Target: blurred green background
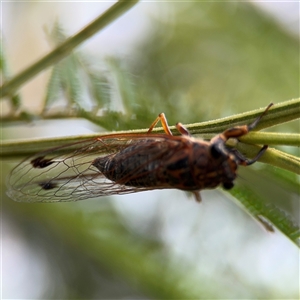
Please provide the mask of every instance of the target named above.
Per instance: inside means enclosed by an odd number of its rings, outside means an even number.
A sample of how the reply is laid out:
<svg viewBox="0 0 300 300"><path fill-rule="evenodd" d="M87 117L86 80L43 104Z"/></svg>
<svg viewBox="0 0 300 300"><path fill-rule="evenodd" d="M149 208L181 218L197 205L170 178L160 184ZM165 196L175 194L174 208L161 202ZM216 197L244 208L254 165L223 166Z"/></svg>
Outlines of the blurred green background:
<svg viewBox="0 0 300 300"><path fill-rule="evenodd" d="M1 162L2 222L2 299L259 299L299 299L299 249L279 232L269 233L238 206L231 196L219 190L202 192L203 203L199 205L181 191L158 191L65 204L17 204L5 196L5 181L11 167L17 162ZM290 32L251 3L227 2L173 2L157 3L144 2L138 4L128 13L80 48L81 54L74 54L77 63L60 65L60 80L65 79L63 93L48 85L53 76L50 69L21 88L22 105L29 111L40 112L45 102L54 107L65 104L65 99L85 108L97 107L102 113L101 126L107 130L147 128L160 112L165 112L170 124L204 121L265 106L271 102L275 103L299 97L299 32ZM52 27L57 17L65 35L73 34L103 10L99 3L15 3L2 5L6 20L2 26L8 61L13 75L49 51L42 26ZM239 172L238 184L247 186L271 205L277 205L299 223L299 177L258 163ZM101 130L93 125L81 122L63 123L54 120L46 122L31 122L27 125L7 124L2 128L3 138L28 138L36 136L54 136L66 131L74 133L91 130ZM278 126L275 131L299 132L299 121ZM87 78L101 83L100 87L92 84L87 87ZM299 149L285 148L291 153L299 156ZM3 113L7 110L6 103L2 103ZM284 9L287 3L276 3ZM88 70L83 77L81 69ZM295 27L299 29L299 19Z"/></svg>

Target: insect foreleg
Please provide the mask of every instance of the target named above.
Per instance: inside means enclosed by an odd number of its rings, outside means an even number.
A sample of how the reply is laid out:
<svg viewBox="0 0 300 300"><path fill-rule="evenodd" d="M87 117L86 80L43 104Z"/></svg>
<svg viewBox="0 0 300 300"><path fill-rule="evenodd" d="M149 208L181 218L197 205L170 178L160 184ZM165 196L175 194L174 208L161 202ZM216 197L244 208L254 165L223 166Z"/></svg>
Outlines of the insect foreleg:
<svg viewBox="0 0 300 300"><path fill-rule="evenodd" d="M212 154L214 157L218 157L219 152L224 152L225 148L225 144L228 139L231 138L237 138L242 136L248 133L248 127L249 126L245 125L243 126L239 126L229 129L226 130L222 133L218 135L211 139L211 146L212 144L211 150Z"/></svg>
<svg viewBox="0 0 300 300"><path fill-rule="evenodd" d="M226 141L230 138L238 138L247 134L251 130L255 128L261 119L266 113L273 104L274 103L270 103L266 108L263 113L250 124L249 125L237 126L226 130L222 133L218 135L211 140L211 145L210 150L211 154L214 158L218 158L227 153L229 153L225 145ZM246 166L250 165L257 161L262 155L268 147L267 145L264 145L253 159L249 159L243 156L241 153L234 149L230 150L230 153L234 155L235 158L239 160L239 164Z"/></svg>
<svg viewBox="0 0 300 300"><path fill-rule="evenodd" d="M260 121L261 119L266 113L273 104L274 103L270 103L266 108L264 112L250 124L249 125L237 126L226 130L222 133L211 140L212 143L217 142L219 141L217 140L223 140L223 142L225 142L230 138L237 138L247 134L250 130L254 129Z"/></svg>
<svg viewBox="0 0 300 300"><path fill-rule="evenodd" d="M234 149L233 148L230 152L234 154L236 158L237 157L240 161L240 164L246 166L248 166L256 162L264 153L267 150L268 146L266 145L264 145L253 159L249 159L242 155L238 150Z"/></svg>
<svg viewBox="0 0 300 300"><path fill-rule="evenodd" d="M255 128L260 121L263 116L264 116L271 106L273 106L273 103L270 103L266 108L264 112L255 120L254 121L254 122L248 125L248 131L249 131Z"/></svg>
<svg viewBox="0 0 300 300"><path fill-rule="evenodd" d="M270 103L266 108L264 112L250 124L249 125L237 126L226 130L222 133L218 135L211 140L212 148L212 154L213 156L217 156L220 151L224 150L226 141L230 138L237 138L247 134L249 131L255 128L261 119L266 113L273 104L274 103ZM245 164L248 165L256 161L263 153L267 148L266 144L257 155L256 159L250 160ZM241 160L246 162L246 160L245 159Z"/></svg>

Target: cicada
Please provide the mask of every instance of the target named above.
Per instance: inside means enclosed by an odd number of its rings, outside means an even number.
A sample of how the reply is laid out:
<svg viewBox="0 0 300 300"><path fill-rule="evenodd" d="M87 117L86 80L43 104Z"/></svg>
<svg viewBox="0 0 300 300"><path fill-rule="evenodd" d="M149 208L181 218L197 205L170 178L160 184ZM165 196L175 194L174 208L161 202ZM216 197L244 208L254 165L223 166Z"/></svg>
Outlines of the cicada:
<svg viewBox="0 0 300 300"><path fill-rule="evenodd" d="M226 130L209 141L193 138L189 132L180 122L175 125L181 135L173 136L169 128L165 115L161 113L152 124L146 134L111 134L54 148L37 154L23 161L12 170L8 182L8 194L12 199L22 202L61 202L82 200L95 197L125 194L157 189L176 189L193 192L197 201L201 201L200 191L204 189L213 189L220 185L227 189L231 189L234 185L234 181L237 175L237 169L239 165L247 166L257 161L266 150L268 146L264 145L253 159L248 159L235 149L226 146L226 141L230 138L238 138L245 135L257 125L263 116L272 105L272 102L259 117L249 125L237 126ZM155 134L151 132L160 120L162 124L165 134Z"/></svg>

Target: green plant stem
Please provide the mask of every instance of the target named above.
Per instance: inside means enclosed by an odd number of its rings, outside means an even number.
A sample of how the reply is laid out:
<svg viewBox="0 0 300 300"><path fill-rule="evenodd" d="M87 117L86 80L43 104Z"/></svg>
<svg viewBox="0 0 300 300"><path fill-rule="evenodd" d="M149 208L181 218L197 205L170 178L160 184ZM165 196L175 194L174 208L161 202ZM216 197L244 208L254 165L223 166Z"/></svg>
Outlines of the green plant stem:
<svg viewBox="0 0 300 300"><path fill-rule="evenodd" d="M244 136L238 139L244 143L253 144L257 144L276 145L295 146L300 147L300 134L283 133L269 132L251 132Z"/></svg>
<svg viewBox="0 0 300 300"><path fill-rule="evenodd" d="M109 24L122 14L124 13L140 0L131 0L129 1L121 0L112 6L104 13L81 31L72 37L69 38L54 50L10 80L4 83L0 89L0 93L1 97L12 96L20 86L43 70L63 59L65 57L79 45L103 28Z"/></svg>
<svg viewBox="0 0 300 300"><path fill-rule="evenodd" d="M0 152L0 159L13 159L28 156L47 149L60 146L66 144L79 142L84 140L91 139L106 135L111 133L95 133L93 134L53 138L35 138L24 140L13 140L1 141ZM250 156L254 156L259 148L250 149L251 144L283 145L294 146L299 146L300 142L300 134L265 133L258 132L256 133L251 133L251 137L246 136L241 139L242 143L229 142L229 146L235 147L239 147ZM116 132L119 134L146 133L146 130L132 130L130 131Z"/></svg>
<svg viewBox="0 0 300 300"><path fill-rule="evenodd" d="M53 138L10 141L2 141L0 150L0 158L12 158L22 156L24 157L49 148L93 138L99 137L99 133L94 134L66 137ZM191 133L200 135L201 138L210 139L224 130L237 125L251 123L265 108L207 122L185 125ZM291 100L276 104L261 120L260 127L265 127L277 125L282 123L300 118L300 98ZM292 134L251 132L245 136L240 138L241 142L252 144L284 145L295 146L299 146L300 134ZM72 111L68 111L68 115L64 112L44 117L47 119L60 119L66 116L70 118L83 117L92 121L97 118L101 120L101 117L90 117L86 111L80 110ZM118 131L119 134L137 133L146 133L148 129L138 129L140 130ZM27 121L34 118L32 116L24 114L20 117ZM154 128L153 133L163 133L163 128ZM174 125L170 127L174 134L179 134ZM19 118L9 120L20 121Z"/></svg>
<svg viewBox="0 0 300 300"><path fill-rule="evenodd" d="M188 125L186 126L192 134L196 134L211 133L216 134L221 132L229 128L236 126L242 125L249 124L255 120L259 116L260 116L265 109L265 107L247 112L216 120ZM279 103L275 103L261 120L257 126L255 127L255 131L270 127L287 122L298 119L300 118L300 98L297 98Z"/></svg>

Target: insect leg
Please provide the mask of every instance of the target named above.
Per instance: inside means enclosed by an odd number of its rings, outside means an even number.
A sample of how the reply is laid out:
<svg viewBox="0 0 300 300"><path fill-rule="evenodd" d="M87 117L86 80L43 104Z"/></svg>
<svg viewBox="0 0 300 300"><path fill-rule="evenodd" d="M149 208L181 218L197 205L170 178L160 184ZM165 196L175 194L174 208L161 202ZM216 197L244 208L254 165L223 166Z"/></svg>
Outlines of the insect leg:
<svg viewBox="0 0 300 300"><path fill-rule="evenodd" d="M238 151L236 149L232 149L230 152L234 154L236 158L237 157L240 161L240 164L246 166L248 166L256 162L264 153L267 150L268 146L269 145L264 145L253 159L249 159L244 156Z"/></svg>
<svg viewBox="0 0 300 300"><path fill-rule="evenodd" d="M164 113L160 113L153 123L151 125L147 133L151 133L151 132L158 122L161 121L162 126L164 130L167 135L173 135L169 128L167 121L167 120Z"/></svg>
<svg viewBox="0 0 300 300"><path fill-rule="evenodd" d="M237 138L242 136L246 134L251 130L256 127L259 122L273 104L274 103L270 103L266 108L264 112L249 125L237 126L226 130L222 133L214 137L211 141L211 153L213 157L218 158L223 154L221 153L226 153L226 149L225 145L226 141L230 138ZM251 159L246 158L236 150L235 151L231 150L231 151L240 161L242 165L249 165L257 161L260 157L266 150L268 146L264 145L258 153L255 158Z"/></svg>
<svg viewBox="0 0 300 300"><path fill-rule="evenodd" d="M164 130L167 135L173 135L169 128L167 121L167 120L164 113L160 113L153 123L151 125L147 133L151 133L153 129L159 121L160 121ZM189 132L181 123L177 123L176 126L177 130L183 135L191 136Z"/></svg>
<svg viewBox="0 0 300 300"><path fill-rule="evenodd" d="M180 123L177 123L176 126L177 130L183 135L191 136L190 132Z"/></svg>
<svg viewBox="0 0 300 300"><path fill-rule="evenodd" d="M246 134L251 130L255 128L261 119L266 113L273 104L274 103L270 103L266 108L264 112L252 123L248 125L237 126L226 130L222 133L211 140L212 143L215 144L214 143L218 144L224 142L225 142L230 138L237 138L242 136Z"/></svg>
<svg viewBox="0 0 300 300"><path fill-rule="evenodd" d="M200 192L198 191L193 191L195 192L191 192L194 194L195 198L196 201L200 203L202 201Z"/></svg>
<svg viewBox="0 0 300 300"><path fill-rule="evenodd" d="M264 116L271 106L273 106L273 103L270 103L262 114L252 123L248 125L248 131L253 130L251 129L255 128L262 118Z"/></svg>
<svg viewBox="0 0 300 300"><path fill-rule="evenodd" d="M215 158L214 151L215 153L217 158L217 153L221 151L222 153L225 148L225 142L230 138L237 138L242 136L248 133L249 132L248 127L248 125L242 125L244 126L239 126L231 128L226 130L222 133L218 135L211 139L211 143L213 146L212 150L213 150L212 154Z"/></svg>

